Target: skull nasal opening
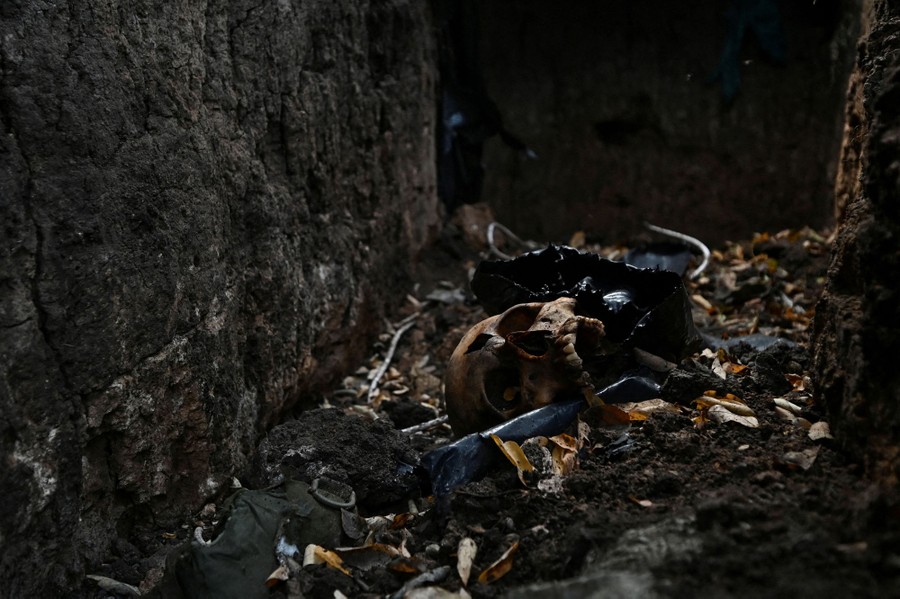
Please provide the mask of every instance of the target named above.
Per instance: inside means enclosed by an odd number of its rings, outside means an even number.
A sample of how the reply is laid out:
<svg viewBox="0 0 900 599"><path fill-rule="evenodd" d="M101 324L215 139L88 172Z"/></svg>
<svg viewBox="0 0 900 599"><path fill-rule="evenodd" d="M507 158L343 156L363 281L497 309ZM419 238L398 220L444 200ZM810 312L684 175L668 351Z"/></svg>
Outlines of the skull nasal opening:
<svg viewBox="0 0 900 599"><path fill-rule="evenodd" d="M552 341L550 331L537 330L535 331L523 331L510 334L506 339L511 343L519 350L536 357L544 356L550 349Z"/></svg>

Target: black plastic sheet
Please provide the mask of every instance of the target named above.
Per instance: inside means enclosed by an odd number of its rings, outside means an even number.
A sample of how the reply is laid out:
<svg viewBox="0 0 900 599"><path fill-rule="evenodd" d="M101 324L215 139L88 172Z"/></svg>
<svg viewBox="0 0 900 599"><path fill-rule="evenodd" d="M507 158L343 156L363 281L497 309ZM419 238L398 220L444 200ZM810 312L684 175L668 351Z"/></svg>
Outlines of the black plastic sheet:
<svg viewBox="0 0 900 599"><path fill-rule="evenodd" d="M688 266L693 258L693 254L690 247L684 244L675 242L655 242L629 251L624 258L624 262L637 268L645 268L665 270L670 271L682 276L686 273Z"/></svg>
<svg viewBox="0 0 900 599"><path fill-rule="evenodd" d="M431 493L439 497L445 496L459 486L481 478L490 471L502 456L490 438L493 434L505 441L512 440L520 443L529 438L537 436L551 436L562 433L587 406L583 399L554 403L521 415L482 432L472 433L450 444L432 451L423 456L419 466Z"/></svg>
<svg viewBox="0 0 900 599"><path fill-rule="evenodd" d="M601 319L605 326L607 339L626 348L637 347L672 362L677 362L694 351L700 344L700 335L693 323L690 305L681 276L672 271L637 268L624 263L611 261L596 254L580 252L574 248L550 244L547 248L525 254L512 260L481 262L474 274L471 285L473 293L489 314L498 314L519 303L552 301L561 297L574 297L578 302L578 313Z"/></svg>

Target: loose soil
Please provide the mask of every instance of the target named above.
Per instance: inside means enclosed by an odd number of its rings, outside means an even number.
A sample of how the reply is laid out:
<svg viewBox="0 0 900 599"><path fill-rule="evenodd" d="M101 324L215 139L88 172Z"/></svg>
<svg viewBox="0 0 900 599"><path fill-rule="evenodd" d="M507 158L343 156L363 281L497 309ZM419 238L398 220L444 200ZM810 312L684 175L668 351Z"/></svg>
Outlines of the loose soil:
<svg viewBox="0 0 900 599"><path fill-rule="evenodd" d="M465 294L467 272L481 257L450 229L443 245L422 264L420 284L398 318L417 313L416 324L397 342L396 353L370 404L366 403L372 374L380 365L398 327L392 324L373 349L371 360L319 404L324 409L297 413L287 425L306 444L317 443L310 430L321 431L321 447L308 463L331 463L334 477L365 480L362 516L419 511L403 525L379 534L379 541L405 547L411 557L347 576L323 564L303 567L298 576L299 588L306 597L369 596L456 596L464 588L457 572L457 551L462 538L472 538L478 549L467 590L472 597L814 597L900 597L900 517L889 496L865 481L861 466L849 460L831 438L811 439L824 417L811 398L806 334L827 265L827 240L813 231L786 232L720 248L702 278L688 282L698 328L720 341L761 333L792 341L760 351L740 344L718 353L697 354L680 364L664 388L663 398L680 408L618 425L585 414L580 429L587 434L576 464L555 491L541 491L533 478L524 485L512 464L504 461L486 477L457 489L445 503L419 495L406 478L377 480L370 473L385 471L384 447L407 460L453 440L446 424L410 434L397 431L440 416L440 381L446 361L463 333L486 314ZM165 555L203 525L207 539L217 512L213 504L174 531L158 530L149 522L116 546L115 553L95 573L148 589L161 580ZM757 416L758 428L707 419L694 401L708 389L737 394ZM515 545L506 573L491 583L476 582L480 574ZM264 456L269 474L279 459L274 442L291 444L281 427L271 434ZM412 590L410 579L426 573L445 572L443 577ZM81 596L117 596L86 580ZM776 396L800 407L799 415L776 410ZM241 479L247 486L273 482L258 471ZM605 255L620 256L622 248L589 248ZM304 477L304 465L294 462L289 474ZM712 371L725 365L725 379ZM272 596L287 594L284 584ZM346 418L328 416L338 409Z"/></svg>

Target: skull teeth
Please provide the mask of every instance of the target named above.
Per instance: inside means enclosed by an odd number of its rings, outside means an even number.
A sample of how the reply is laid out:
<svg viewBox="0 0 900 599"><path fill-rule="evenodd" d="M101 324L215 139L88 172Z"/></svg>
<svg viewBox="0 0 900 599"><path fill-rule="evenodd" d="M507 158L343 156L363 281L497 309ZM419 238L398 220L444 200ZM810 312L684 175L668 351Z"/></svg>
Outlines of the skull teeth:
<svg viewBox="0 0 900 599"><path fill-rule="evenodd" d="M581 368L583 363L581 358L574 352L574 346L572 353L567 353L565 357L565 361L567 365L572 367Z"/></svg>
<svg viewBox="0 0 900 599"><path fill-rule="evenodd" d="M571 355L576 354L575 345L571 342L570 342L562 348L562 352L567 355Z"/></svg>
<svg viewBox="0 0 900 599"><path fill-rule="evenodd" d="M573 332L560 337L560 341L567 344L563 351L565 351L570 347L572 347L572 351L574 351L574 344L576 340L576 336Z"/></svg>

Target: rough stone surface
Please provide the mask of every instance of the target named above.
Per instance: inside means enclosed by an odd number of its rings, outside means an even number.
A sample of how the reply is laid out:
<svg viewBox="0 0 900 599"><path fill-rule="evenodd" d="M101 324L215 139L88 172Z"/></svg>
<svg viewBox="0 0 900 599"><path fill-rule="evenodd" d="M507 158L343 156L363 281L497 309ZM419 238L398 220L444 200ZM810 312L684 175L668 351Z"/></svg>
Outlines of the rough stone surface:
<svg viewBox="0 0 900 599"><path fill-rule="evenodd" d="M732 104L725 102L719 86L711 81L726 42L727 16L733 7L755 4L704 0L688 3L659 0L613 3L552 4L538 0L502 0L479 3L485 83L509 128L538 153L538 160L527 160L495 138L485 146L485 200L493 206L499 220L525 239L565 241L577 230L613 243L641 231L643 220L692 234L711 244L750 237L754 232L828 223L832 215L834 173L841 135L841 114L857 36L860 0L820 0L816 2L779 2L787 44L785 65L777 66L767 59L749 30L741 52L741 87Z"/></svg>
<svg viewBox="0 0 900 599"><path fill-rule="evenodd" d="M329 2L68 1L8 1L0 3L0 441L0 586L5 596L51 596L69 587L136 518L152 518L161 524L196 506L244 467L259 435L287 409L355 365L389 304L395 304L418 252L434 235L440 216L434 188L435 56L427 4L402 0Z"/></svg>
<svg viewBox="0 0 900 599"><path fill-rule="evenodd" d="M814 338L814 367L817 374L817 398L828 408L836 436L857 455L864 458L870 475L888 489L897 489L900 473L900 380L896 363L900 343L896 324L900 318L900 294L897 283L900 261L896 242L900 236L900 214L896 198L900 197L900 8L889 2L875 1L868 14L870 33L861 45L853 80L843 155L848 158L837 188L845 191L826 290L816 310Z"/></svg>

